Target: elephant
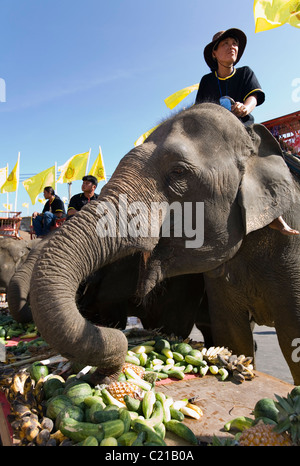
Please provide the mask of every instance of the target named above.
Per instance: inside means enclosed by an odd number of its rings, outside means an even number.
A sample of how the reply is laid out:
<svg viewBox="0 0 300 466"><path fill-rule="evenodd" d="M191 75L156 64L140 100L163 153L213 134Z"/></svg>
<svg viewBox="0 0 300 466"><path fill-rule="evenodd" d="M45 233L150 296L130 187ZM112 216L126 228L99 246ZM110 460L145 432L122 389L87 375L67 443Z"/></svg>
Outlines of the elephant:
<svg viewBox="0 0 300 466"><path fill-rule="evenodd" d="M19 241L13 238L0 237L0 290L2 293L6 293L8 288L9 283L18 268L26 261L27 257L30 252L37 244L39 240L27 240L29 241L23 239Z"/></svg>
<svg viewBox="0 0 300 466"><path fill-rule="evenodd" d="M139 317L145 330L159 329L161 333L186 338L191 334L194 323L201 332L206 346L212 345L208 307L205 298L203 278L193 274L170 278L165 280L156 287L145 303L135 296L139 269L143 261L142 253L137 253L121 259L98 270L79 285L76 296L76 300L80 313L91 322L98 325L113 327L125 330L127 323L127 317L132 316ZM17 322L27 322L33 319L30 307L30 283L32 271L44 243L49 237L41 239L39 245L28 255L27 259L12 277L8 288L7 297L10 313Z"/></svg>
<svg viewBox="0 0 300 466"><path fill-rule="evenodd" d="M68 358L98 368L94 373L95 380L116 380L124 362L128 346L126 337L119 329L97 326L82 316L76 303L76 295L79 284L101 268L138 252L146 259L139 272L136 294L143 301L159 283L169 278L203 273L214 344L228 347L235 353L254 357L254 347L250 321L275 327L281 349L291 371L295 384L300 384L300 366L294 356L293 347L300 334L299 289L299 237L283 235L268 225L281 214L293 228L300 228L299 182L289 170L283 158L279 144L262 124L253 124L247 128L229 111L217 104L206 102L185 109L161 122L142 144L133 148L122 158L110 179L103 187L97 201L91 202L60 228L42 248L32 273L30 288L30 300L33 317L40 332L47 342Z"/></svg>
<svg viewBox="0 0 300 466"><path fill-rule="evenodd" d="M132 316L139 317L144 328L148 330L158 329L164 334L169 335L173 334L184 339L189 336L194 325L201 331L205 345L209 347L212 343L208 306L205 297L204 283L203 276L195 274L178 276L169 278L158 284L149 294L146 300L142 300L135 295L140 267L143 262L143 257L141 253L136 253L116 261L96 271L81 288L77 295L77 303L80 313L91 322L101 325L126 329L127 317Z"/></svg>

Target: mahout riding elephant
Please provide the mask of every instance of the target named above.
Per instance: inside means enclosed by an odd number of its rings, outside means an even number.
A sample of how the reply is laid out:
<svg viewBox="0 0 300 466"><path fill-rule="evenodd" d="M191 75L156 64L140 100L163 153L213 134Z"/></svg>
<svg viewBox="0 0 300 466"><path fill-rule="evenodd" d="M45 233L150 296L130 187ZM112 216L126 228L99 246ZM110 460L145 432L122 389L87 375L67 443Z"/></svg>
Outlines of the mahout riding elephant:
<svg viewBox="0 0 300 466"><path fill-rule="evenodd" d="M0 290L2 293L6 293L9 283L16 271L26 260L28 255L32 248L36 246L39 240L17 240L13 238L5 237L0 237Z"/></svg>
<svg viewBox="0 0 300 466"><path fill-rule="evenodd" d="M182 111L161 123L142 145L136 147L123 157L108 183L104 185L97 201L92 202L58 230L42 249L33 270L30 291L30 299L33 316L39 330L49 344L67 357L98 368L94 377L109 376L111 380L116 378L124 361L127 348L126 336L117 329L95 326L81 315L76 304L76 295L79 284L98 269L139 251L146 257L138 278L138 294L143 300L157 284L170 277L191 274L203 274L207 293L214 345L225 345L237 354L255 355L249 316L259 324L275 325L280 346L296 384L300 384L300 366L294 355L294 346L300 334L299 292L300 288L299 259L299 237L283 235L267 226L280 215L295 228L300 228L299 182L290 172L283 159L279 145L264 126L256 124L246 129L236 117L218 104L203 103Z"/></svg>

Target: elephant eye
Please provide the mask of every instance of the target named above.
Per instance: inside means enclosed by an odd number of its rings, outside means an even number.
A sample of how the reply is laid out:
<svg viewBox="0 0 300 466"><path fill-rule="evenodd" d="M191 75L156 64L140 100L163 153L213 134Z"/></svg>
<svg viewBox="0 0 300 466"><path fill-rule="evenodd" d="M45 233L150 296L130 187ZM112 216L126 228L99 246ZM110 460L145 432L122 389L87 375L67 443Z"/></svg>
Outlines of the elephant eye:
<svg viewBox="0 0 300 466"><path fill-rule="evenodd" d="M168 188L169 189L175 194L181 196L185 192L187 188L188 178L188 171L185 166L181 165L174 165L169 171L167 174L166 179L167 184Z"/></svg>
<svg viewBox="0 0 300 466"><path fill-rule="evenodd" d="M186 171L184 167L180 165L173 167L169 173L169 175L171 178L173 174L173 177L180 177L184 175Z"/></svg>

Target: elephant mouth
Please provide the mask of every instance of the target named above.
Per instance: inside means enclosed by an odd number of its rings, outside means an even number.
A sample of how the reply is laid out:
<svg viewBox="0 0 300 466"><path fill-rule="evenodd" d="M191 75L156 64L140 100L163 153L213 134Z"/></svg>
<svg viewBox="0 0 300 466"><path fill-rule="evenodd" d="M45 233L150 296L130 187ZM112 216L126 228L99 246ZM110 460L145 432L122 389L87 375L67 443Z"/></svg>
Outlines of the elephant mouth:
<svg viewBox="0 0 300 466"><path fill-rule="evenodd" d="M161 238L158 244L153 251L146 251L141 253L137 286L136 291L136 297L144 301L152 290L167 277L167 271L171 268L173 253L174 255L174 248L167 245L161 246L162 240Z"/></svg>

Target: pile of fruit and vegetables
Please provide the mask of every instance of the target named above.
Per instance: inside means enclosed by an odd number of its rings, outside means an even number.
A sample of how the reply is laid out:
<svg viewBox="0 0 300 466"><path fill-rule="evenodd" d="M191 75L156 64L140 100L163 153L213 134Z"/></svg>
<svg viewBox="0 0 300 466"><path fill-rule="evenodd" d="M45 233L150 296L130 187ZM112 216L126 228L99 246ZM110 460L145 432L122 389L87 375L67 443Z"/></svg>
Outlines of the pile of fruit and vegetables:
<svg viewBox="0 0 300 466"><path fill-rule="evenodd" d="M224 426L224 430L232 434L233 437L223 440L216 437L213 442L214 445L218 445L265 446L300 446L300 386L296 386L284 397L274 394L274 399L270 398L263 398L257 401L252 412L253 417L240 416L229 421Z"/></svg>
<svg viewBox="0 0 300 466"><path fill-rule="evenodd" d="M192 430L192 422L201 422L204 413L195 398L174 399L160 391L160 384L164 379L181 380L192 376L203 377L216 377L221 381L240 383L254 378L252 359L243 355L237 356L225 347L204 348L203 343L164 336L157 332L125 331L128 341L128 353L118 381L105 385L94 385L90 383L90 376L96 368L76 366L50 349L33 324L17 324L7 315L2 324L6 334L1 338L5 345L13 336L21 340L13 346L6 347L6 360L0 364L0 388L10 405L9 423L12 429L15 443L21 446L61 446L65 445L96 446L166 446L166 436L168 432L191 445L201 444ZM277 432L269 421L272 417L265 414L255 415L254 419L240 418L225 425L224 429L228 434L227 445L251 445L251 428L257 432L267 429L270 435L280 435L286 444L297 444L299 436L291 428L300 417L300 401L291 395L274 402L279 415L275 419ZM243 430L242 435L230 436L232 429ZM217 436L213 441L213 445L224 444ZM184 421L188 419L192 420L188 427ZM290 406L289 411L281 412L287 409L287 402Z"/></svg>

